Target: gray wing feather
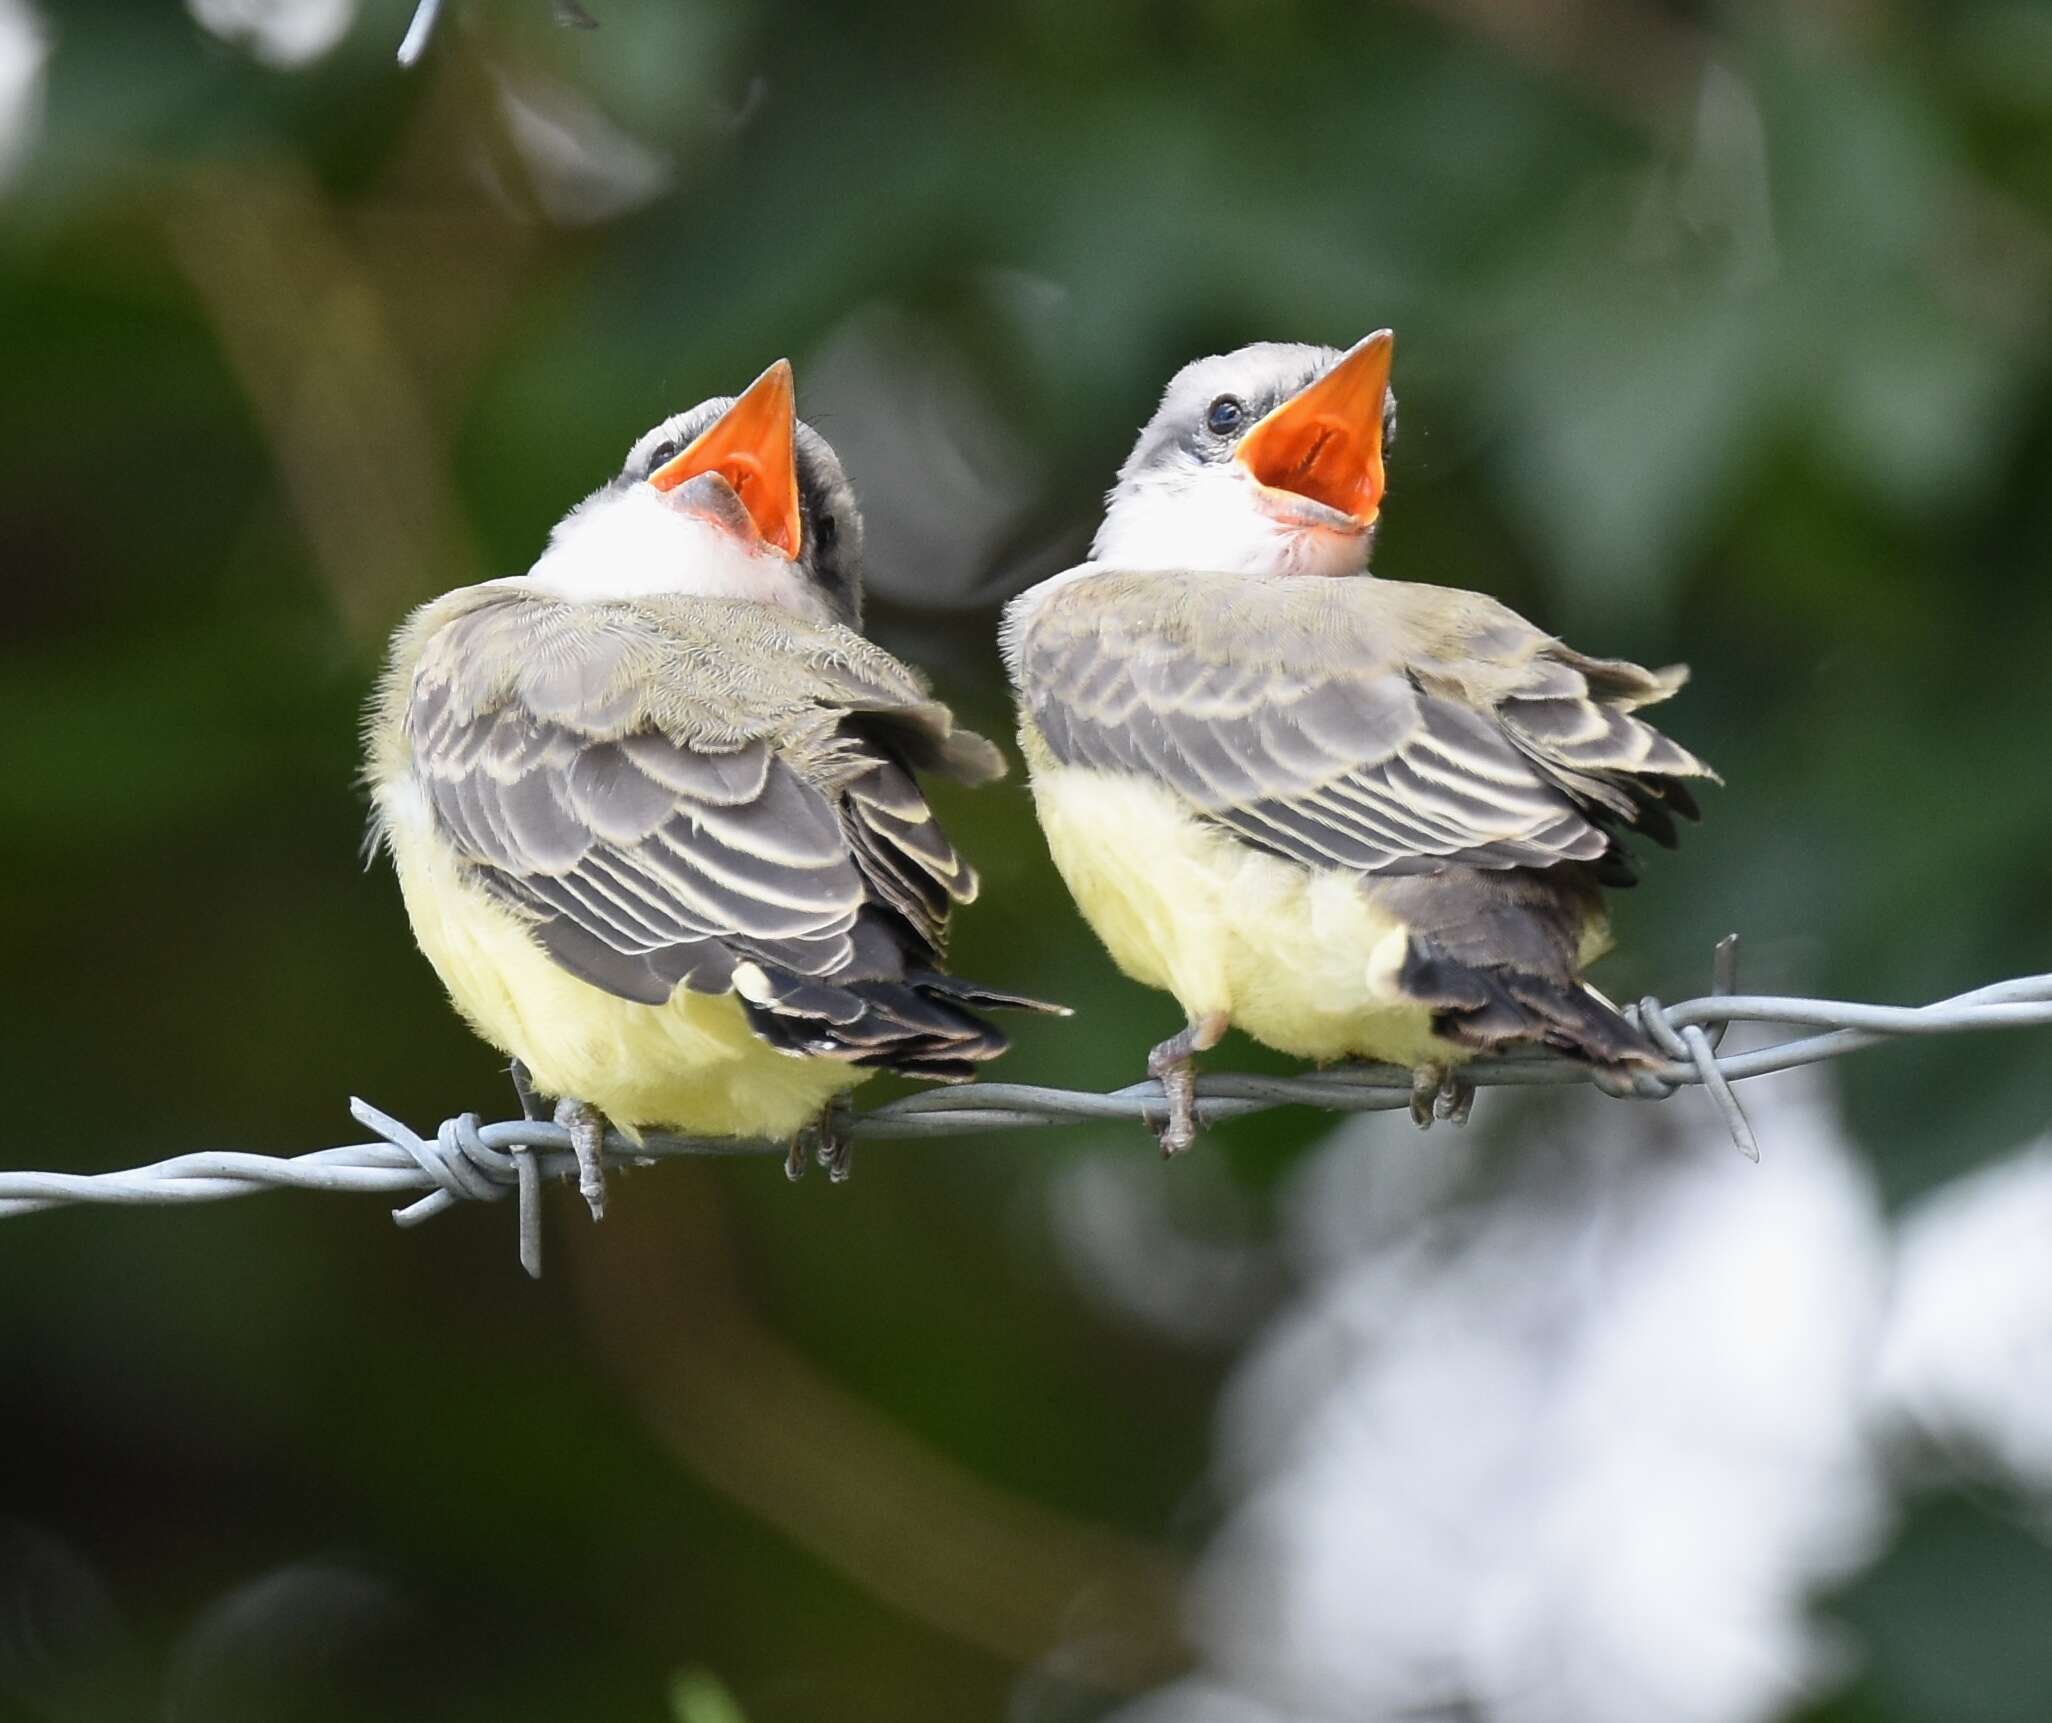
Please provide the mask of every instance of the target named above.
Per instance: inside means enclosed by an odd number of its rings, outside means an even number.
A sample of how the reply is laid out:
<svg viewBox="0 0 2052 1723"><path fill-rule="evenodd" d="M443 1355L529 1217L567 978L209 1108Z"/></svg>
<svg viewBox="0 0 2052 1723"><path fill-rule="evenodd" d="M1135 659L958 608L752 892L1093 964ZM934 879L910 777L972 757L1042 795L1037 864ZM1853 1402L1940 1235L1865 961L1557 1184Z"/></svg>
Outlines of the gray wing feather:
<svg viewBox="0 0 2052 1723"><path fill-rule="evenodd" d="M545 949L570 972L622 997L659 1004L679 985L725 992L743 959L782 976L789 992L828 1023L855 1022L866 1008L845 998L826 1011L808 987L881 960L936 959L950 904L973 893L974 876L933 821L913 777L855 724L812 753L789 739L832 730L849 709L887 717L974 776L989 745L956 730L915 684L836 660L810 712L767 711L749 722L744 690L727 700L725 726L702 738L674 733L647 710L646 690L629 686L643 646L629 617L574 631L551 611L509 631L506 611L526 599L477 605L427 639L410 686L405 720L413 768L442 831L490 891L530 921ZM881 938L862 921L881 906L911 924L903 937ZM532 655L519 674L493 673L489 658L515 642Z"/></svg>
<svg viewBox="0 0 2052 1723"><path fill-rule="evenodd" d="M1015 634L1023 707L1056 761L1144 777L1170 788L1198 812L1256 844L1305 863L1389 876L1434 871L1453 863L1497 869L1598 861L1615 853L1614 826L1640 824L1664 841L1673 835L1665 807L1694 812L1676 779L1710 774L1693 756L1631 713L1677 688L1683 674L1579 656L1486 599L1381 583L1282 581L1225 574L1091 575L1047 597Z"/></svg>

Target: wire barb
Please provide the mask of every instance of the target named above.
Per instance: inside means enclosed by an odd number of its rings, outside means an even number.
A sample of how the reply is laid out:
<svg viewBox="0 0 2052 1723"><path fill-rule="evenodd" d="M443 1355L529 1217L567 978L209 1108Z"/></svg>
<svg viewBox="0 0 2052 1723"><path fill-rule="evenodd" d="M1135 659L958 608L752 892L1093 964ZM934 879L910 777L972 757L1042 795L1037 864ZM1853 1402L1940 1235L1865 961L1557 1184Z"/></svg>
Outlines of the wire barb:
<svg viewBox="0 0 2052 1723"><path fill-rule="evenodd" d="M419 62L426 50L443 8L444 0L419 0L395 55L401 68L410 68ZM599 28L599 22L576 0L554 0L553 17L561 28L590 31Z"/></svg>
<svg viewBox="0 0 2052 1723"><path fill-rule="evenodd" d="M413 1194L394 1219L411 1227L461 1202L518 1197L520 1261L531 1276L541 1271L540 1184L578 1173L567 1128L533 1116L486 1124L471 1112L444 1121L430 1138L357 1098L350 1111L379 1140L284 1157L234 1152L194 1152L135 1169L100 1173L0 1172L0 1219L70 1204L172 1204L221 1200L271 1188ZM1592 1081L1621 1098L1662 1099L1689 1084L1705 1088L1741 1151L1757 1161L1759 1142L1732 1087L1737 1082L1857 1052L1893 1038L2052 1025L2052 975L2021 976L1917 1008L1737 993L1736 936L1719 943L1713 994L1670 1007L1649 996L1631 1012L1669 1061L1621 1085L1551 1053L1526 1052L1474 1061L1461 1074L1478 1086L1554 1086ZM843 1140L910 1139L1113 1120L1144 1122L1163 1108L1162 1085L1150 1079L1106 1094L990 1081L922 1092L836 1118ZM1197 1079L1197 1116L1207 1124L1294 1104L1347 1113L1408 1109L1412 1074L1394 1067L1356 1064L1283 1077L1217 1073ZM673 1157L787 1154L785 1142L650 1135L635 1142L609 1131L600 1158L610 1172ZM1726 1056L1719 1051L1725 1028L1744 1021L1809 1031Z"/></svg>
<svg viewBox="0 0 2052 1723"><path fill-rule="evenodd" d="M442 7L443 0L420 0L396 54L399 66L409 68L418 62L425 52Z"/></svg>

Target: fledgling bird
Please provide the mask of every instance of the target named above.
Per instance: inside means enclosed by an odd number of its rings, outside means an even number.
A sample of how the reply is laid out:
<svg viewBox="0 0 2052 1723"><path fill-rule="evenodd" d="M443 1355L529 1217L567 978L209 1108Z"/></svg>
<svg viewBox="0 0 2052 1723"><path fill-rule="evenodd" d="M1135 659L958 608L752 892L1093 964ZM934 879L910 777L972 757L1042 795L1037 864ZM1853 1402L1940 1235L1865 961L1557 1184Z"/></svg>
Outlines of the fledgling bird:
<svg viewBox="0 0 2052 1723"><path fill-rule="evenodd" d="M365 728L375 830L392 856L416 938L467 1021L559 1101L594 1216L602 1210L605 1125L791 1139L794 1175L809 1131L834 1098L880 1068L943 1081L964 1079L1007 1045L979 1007L1049 1008L942 973L950 906L974 898L977 877L931 816L914 770L982 784L1006 769L993 744L957 726L917 673L860 634L862 523L848 480L827 441L795 418L791 367L779 360L738 399L712 399L655 427L633 445L622 471L564 517L529 573L456 590L416 610L398 631Z"/></svg>
<svg viewBox="0 0 2052 1723"><path fill-rule="evenodd" d="M1277 1049L1316 1060L1371 1058L1413 1071L1412 1116L1464 1118L1473 1093L1457 1072L1477 1051L1537 1042L1612 1072L1660 1059L1645 1035L1582 979L1609 942L1600 887L1631 882L1624 830L1673 845L1675 815L1698 816L1687 780L1715 774L1635 713L1675 692L1687 674L1581 655L1483 594L1377 579L1367 568L1396 410L1388 387L1393 337L1384 329L1348 350L1266 342L1192 363L1175 376L1117 478L1089 561L1026 591L1008 606L1003 635L1037 810L1053 856L1083 914L1126 974L1175 996L1188 1022L1148 1058L1170 1104L1161 1144L1172 1154L1195 1136L1193 1057L1235 1026Z"/></svg>

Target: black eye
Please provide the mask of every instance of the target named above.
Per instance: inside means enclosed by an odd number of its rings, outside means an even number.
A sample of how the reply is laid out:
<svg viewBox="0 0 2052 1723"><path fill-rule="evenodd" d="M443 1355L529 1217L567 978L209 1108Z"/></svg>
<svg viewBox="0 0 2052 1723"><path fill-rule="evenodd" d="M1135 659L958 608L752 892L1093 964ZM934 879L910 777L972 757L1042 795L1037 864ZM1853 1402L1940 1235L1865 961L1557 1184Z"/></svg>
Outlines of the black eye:
<svg viewBox="0 0 2052 1723"><path fill-rule="evenodd" d="M838 529L836 518L830 513L822 513L815 522L815 532L818 543L823 548L831 547L836 542Z"/></svg>
<svg viewBox="0 0 2052 1723"><path fill-rule="evenodd" d="M1205 425L1211 433L1221 437L1231 435L1240 427L1245 415L1244 405L1236 396L1222 395L1211 402L1206 412Z"/></svg>
<svg viewBox="0 0 2052 1723"><path fill-rule="evenodd" d="M647 460L645 476L651 477L680 452L680 445L675 439L665 439L652 450Z"/></svg>

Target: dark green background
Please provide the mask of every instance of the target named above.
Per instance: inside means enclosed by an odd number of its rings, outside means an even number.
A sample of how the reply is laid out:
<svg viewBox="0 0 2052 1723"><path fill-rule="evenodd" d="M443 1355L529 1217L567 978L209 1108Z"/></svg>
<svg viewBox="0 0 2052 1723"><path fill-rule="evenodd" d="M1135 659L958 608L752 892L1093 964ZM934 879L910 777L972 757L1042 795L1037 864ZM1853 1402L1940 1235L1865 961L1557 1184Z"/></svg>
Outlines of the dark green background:
<svg viewBox="0 0 2052 1723"><path fill-rule="evenodd" d="M495 1058L456 1023L410 943L389 872L360 868L355 723L385 635L409 605L467 579L516 570L645 425L790 354L806 411L814 359L883 328L976 405L999 522L979 552L877 568L872 624L984 729L1006 734L993 600L1079 551L1133 430L1183 359L1259 337L1348 341L1392 324L1403 413L1377 566L1494 593L1589 650L1696 666L1668 724L1727 775L1702 828L1620 905L1610 992L1699 992L1716 935L1743 930L1751 986L1908 1002L2052 965L2052 482L2052 9L2017 4L1248 4L808 7L589 0L600 30L557 30L544 0L459 1L415 71L392 64L407 7L369 0L341 48L309 71L272 71L201 34L178 6L44 3L54 40L44 134L0 208L0 727L7 1166L98 1170L204 1146L287 1152L353 1139L352 1092L420 1124L508 1102ZM0 1230L0 1717L686 1718L872 1720L997 1717L1021 1690L1056 1717L1177 1668L1171 1577L1213 1523L1203 1464L1222 1359L1173 1348L1101 1315L1062 1264L1042 1193L1064 1160L1152 1153L1137 1129L870 1146L849 1186L788 1185L767 1161L678 1165L626 1180L602 1231L552 1192L548 1280L519 1276L505 1207L398 1233L375 1200L289 1195L184 1211L69 1211ZM2045 1716L2052 1554L1981 1503L1920 1508L1895 1551L1837 1607L1881 1655L1819 1718L1865 1723ZM1102 1088L1131 1080L1174 1009L1118 978L1068 908L1016 783L939 801L987 884L957 936L960 968L1077 1005L1075 1022L1024 1024L1004 1077ZM2014 1146L2047 1123L2045 1040L1961 1039L1839 1067L1849 1120L1895 1201ZM609 220L551 221L493 95L494 76L556 79L673 163L666 193ZM1323 1125L1287 1114L1220 1130L1200 1148L1259 1201ZM913 385L819 415L862 479L883 420L948 447ZM1097 1661L1047 1658L1102 1627Z"/></svg>

